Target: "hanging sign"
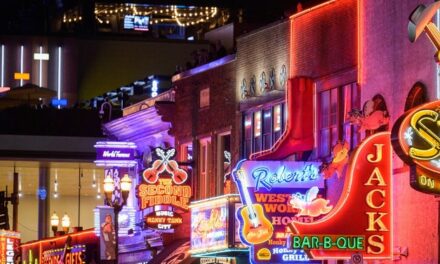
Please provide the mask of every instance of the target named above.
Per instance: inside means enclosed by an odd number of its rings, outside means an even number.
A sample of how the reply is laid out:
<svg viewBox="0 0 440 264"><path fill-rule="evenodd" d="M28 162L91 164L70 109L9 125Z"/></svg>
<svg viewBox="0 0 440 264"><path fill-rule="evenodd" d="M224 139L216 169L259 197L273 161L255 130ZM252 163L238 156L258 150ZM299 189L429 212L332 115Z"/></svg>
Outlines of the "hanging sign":
<svg viewBox="0 0 440 264"><path fill-rule="evenodd" d="M287 239L290 232L286 225L295 220L305 222L311 222L332 210L331 202L323 198L324 189L324 181L319 172L320 163L314 162L270 161L240 161L232 173L234 181L237 185L243 205L236 213L240 223L239 234L241 241L250 247L250 263L280 263L292 261L311 261L302 249L287 249Z"/></svg>
<svg viewBox="0 0 440 264"><path fill-rule="evenodd" d="M168 149L156 148L154 151L157 157L149 168L145 169L142 174L143 178L143 182L137 186L137 190L136 194L139 202L139 206L141 210L153 207L155 208L152 213L145 218L147 225L153 225L160 229L169 229L181 222L180 216L174 216L174 210L167 211L161 210L159 205L169 206L182 211L188 211L190 199L192 195L192 191L191 186L187 184L188 176L187 172L179 167L178 163L173 158L176 153L175 149Z"/></svg>
<svg viewBox="0 0 440 264"><path fill-rule="evenodd" d="M381 132L373 135L364 140L352 155L346 177L341 197L332 210L324 217L311 223L302 223L295 220L288 224L293 234L289 236L289 248L306 250L313 259L350 259L354 253L362 254L363 259L392 259L393 255L392 240L393 227L392 212L392 200L391 145L389 132Z"/></svg>
<svg viewBox="0 0 440 264"><path fill-rule="evenodd" d="M409 111L399 118L393 127L393 146L395 151L403 161L411 167L410 174L410 183L413 188L424 193L435 194L440 194L440 129L439 125L440 117L440 101L437 101L424 104Z"/></svg>
<svg viewBox="0 0 440 264"><path fill-rule="evenodd" d="M137 164L136 158L135 156L136 144L131 142L121 142L105 141L96 142L94 146L96 150L96 157L95 164L98 166L113 167L111 166L124 167L129 167L133 166Z"/></svg>

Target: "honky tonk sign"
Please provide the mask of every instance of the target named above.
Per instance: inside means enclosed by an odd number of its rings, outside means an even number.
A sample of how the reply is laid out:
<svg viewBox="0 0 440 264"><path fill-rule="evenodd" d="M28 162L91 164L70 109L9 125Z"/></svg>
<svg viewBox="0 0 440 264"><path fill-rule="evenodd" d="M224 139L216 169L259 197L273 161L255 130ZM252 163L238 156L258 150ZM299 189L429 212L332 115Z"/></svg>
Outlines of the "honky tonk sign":
<svg viewBox="0 0 440 264"><path fill-rule="evenodd" d="M140 209L144 209L158 205L169 205L187 211L192 193L191 186L186 184L188 177L188 175L186 171L179 167L178 163L173 158L175 155L175 149L169 149L165 150L160 148L156 148L155 151L157 158L152 164L150 168L145 169L142 174L144 182L137 186L137 194Z"/></svg>
<svg viewBox="0 0 440 264"><path fill-rule="evenodd" d="M361 253L365 259L392 259L392 189L390 132L381 132L368 137L351 154L344 181L344 188L338 201L331 201L324 198L323 181L315 163L297 162L288 167L289 162L263 161L245 161L239 163L233 173L236 182L239 188L243 206L237 213L240 223L239 233L243 242L250 246L250 262L255 263L276 263L314 259L350 259L354 253ZM307 256L300 253L306 252Z"/></svg>

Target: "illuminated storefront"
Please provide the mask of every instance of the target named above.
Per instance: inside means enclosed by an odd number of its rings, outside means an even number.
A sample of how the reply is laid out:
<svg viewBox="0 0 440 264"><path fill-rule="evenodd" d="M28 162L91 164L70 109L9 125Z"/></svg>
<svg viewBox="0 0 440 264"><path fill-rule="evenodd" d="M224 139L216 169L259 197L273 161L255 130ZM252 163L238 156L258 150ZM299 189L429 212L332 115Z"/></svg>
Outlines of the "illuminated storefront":
<svg viewBox="0 0 440 264"><path fill-rule="evenodd" d="M92 229L53 238L44 239L34 242L25 243L21 245L22 255L22 264L43 264L58 263L58 262L75 264L90 263L99 263L99 239L95 234L93 229Z"/></svg>

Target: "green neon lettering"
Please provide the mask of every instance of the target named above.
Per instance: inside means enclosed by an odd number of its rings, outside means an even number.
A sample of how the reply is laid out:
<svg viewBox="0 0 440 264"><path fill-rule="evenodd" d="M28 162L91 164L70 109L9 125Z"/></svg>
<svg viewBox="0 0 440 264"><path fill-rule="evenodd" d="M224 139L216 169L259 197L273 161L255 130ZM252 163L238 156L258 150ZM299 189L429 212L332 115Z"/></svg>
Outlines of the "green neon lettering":
<svg viewBox="0 0 440 264"><path fill-rule="evenodd" d="M346 249L347 247L347 242L345 237L338 237L336 241L336 244L339 249ZM342 245L341 243L342 241Z"/></svg>
<svg viewBox="0 0 440 264"><path fill-rule="evenodd" d="M324 236L323 239L323 247L326 249L328 249L332 247L332 241L331 237L327 236Z"/></svg>
<svg viewBox="0 0 440 264"><path fill-rule="evenodd" d="M312 244L312 248L319 248L319 238L315 236L314 236L311 238L312 242L311 240Z"/></svg>
<svg viewBox="0 0 440 264"><path fill-rule="evenodd" d="M301 238L296 236L293 237L292 246L294 249L301 248Z"/></svg>

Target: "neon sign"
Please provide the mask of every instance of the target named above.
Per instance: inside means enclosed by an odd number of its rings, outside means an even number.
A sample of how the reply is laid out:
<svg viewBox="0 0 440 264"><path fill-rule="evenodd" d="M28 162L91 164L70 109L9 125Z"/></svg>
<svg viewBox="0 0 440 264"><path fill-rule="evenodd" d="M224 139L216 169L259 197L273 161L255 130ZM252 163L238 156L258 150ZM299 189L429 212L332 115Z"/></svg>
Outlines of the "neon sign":
<svg viewBox="0 0 440 264"><path fill-rule="evenodd" d="M240 241L235 239L236 236L235 231L239 228L233 216L237 205L239 205L239 199L238 195L225 195L223 196L217 197L191 203L191 249L190 251L192 255L203 256L221 256L220 252L231 251L238 251L243 250L243 246Z"/></svg>
<svg viewBox="0 0 440 264"><path fill-rule="evenodd" d="M0 230L0 263L10 264L14 264L15 259L14 261L15 254L19 251L20 237L20 233L15 232L11 231Z"/></svg>
<svg viewBox="0 0 440 264"><path fill-rule="evenodd" d="M97 156L96 157L95 164L98 166L113 167L111 166L126 167L131 167L137 164L135 153L136 147L135 143L129 142L100 141L101 142L96 142L95 146Z"/></svg>
<svg viewBox="0 0 440 264"><path fill-rule="evenodd" d="M350 259L354 252L361 252L365 259L392 259L393 255L392 238L393 229L392 208L392 185L390 132L381 132L373 135L364 140L354 152L354 156L349 166L341 198L331 211L324 217L312 223L304 223L293 221L287 225L293 233L289 238L289 249L302 249L308 251L313 259Z"/></svg>
<svg viewBox="0 0 440 264"><path fill-rule="evenodd" d="M242 242L250 247L250 263L278 263L286 261L311 261L302 249L291 249L287 248L290 230L285 227L294 220L305 222L312 222L317 217L328 212L332 208L328 200L322 199L324 182L319 172L319 162L268 161L249 161L245 160L239 162L232 173L234 181L237 185L243 205L237 212L237 218L240 222L239 235Z"/></svg>
<svg viewBox="0 0 440 264"><path fill-rule="evenodd" d="M410 174L410 183L413 188L419 191L432 194L440 194L440 136L440 127L437 125L440 120L440 101L435 101L417 107L400 117L393 127L393 146L395 151L403 161L412 167Z"/></svg>
<svg viewBox="0 0 440 264"><path fill-rule="evenodd" d="M157 229L168 230L178 225L183 223L183 218L176 213L172 211L154 211L145 217L145 223L151 228Z"/></svg>
<svg viewBox="0 0 440 264"><path fill-rule="evenodd" d="M172 159L176 154L175 149L170 149L166 150L156 147L155 152L158 158L153 162L151 167L144 170L143 175L144 182L137 186L137 196L139 201L139 205L141 210L158 205L170 205L181 209L185 211L189 209L189 202L192 195L192 189L189 185L184 184L188 178L187 172L179 167L178 163Z"/></svg>

